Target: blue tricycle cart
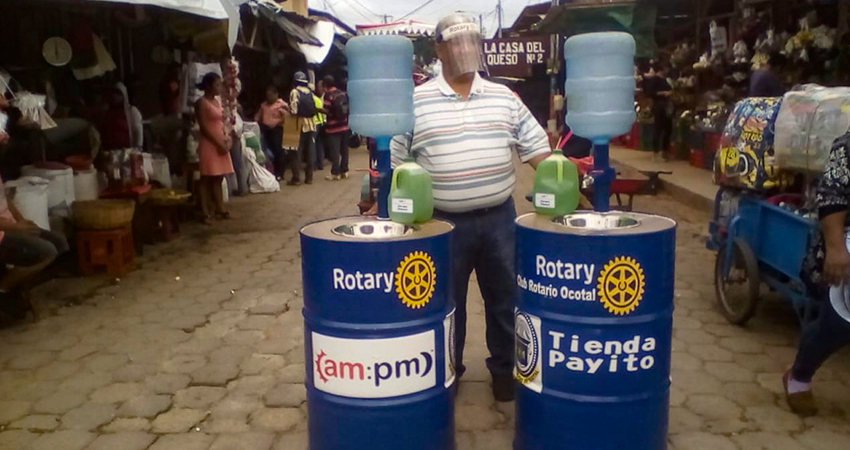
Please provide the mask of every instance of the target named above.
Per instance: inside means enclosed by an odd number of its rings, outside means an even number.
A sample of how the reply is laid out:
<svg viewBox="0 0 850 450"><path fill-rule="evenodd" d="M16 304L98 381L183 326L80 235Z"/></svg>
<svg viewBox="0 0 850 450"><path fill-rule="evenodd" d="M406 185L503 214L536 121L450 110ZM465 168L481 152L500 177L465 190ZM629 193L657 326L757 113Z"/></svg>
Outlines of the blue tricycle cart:
<svg viewBox="0 0 850 450"><path fill-rule="evenodd" d="M759 299L762 282L791 301L792 306L801 321L807 316L809 302L806 288L800 277L801 268L809 243L817 228L817 222L778 205L756 192L724 187L717 192L713 217L709 227L708 249L717 251L715 270L715 289L718 302L724 315L732 324L743 325L755 314Z"/></svg>

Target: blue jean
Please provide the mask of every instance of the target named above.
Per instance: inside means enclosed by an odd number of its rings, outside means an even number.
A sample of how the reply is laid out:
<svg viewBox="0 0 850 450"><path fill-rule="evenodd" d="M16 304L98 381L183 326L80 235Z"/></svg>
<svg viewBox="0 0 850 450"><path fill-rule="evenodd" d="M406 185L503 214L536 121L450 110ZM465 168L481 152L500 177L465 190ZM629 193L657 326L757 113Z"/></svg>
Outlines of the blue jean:
<svg viewBox="0 0 850 450"><path fill-rule="evenodd" d="M290 154L289 164L293 172L292 182L300 182L300 172L301 164L305 163L305 180L308 184L312 182L314 169L313 163L315 155L316 132L305 132L301 131L300 140L298 152L294 154Z"/></svg>
<svg viewBox="0 0 850 450"><path fill-rule="evenodd" d="M819 298L818 307L818 316L804 326L797 355L792 370L792 375L795 380L802 382L810 382L816 372L831 355L850 343L850 324L838 315L828 298L828 289L821 288L817 289Z"/></svg>
<svg viewBox="0 0 850 450"><path fill-rule="evenodd" d="M69 246L64 236L47 230L39 229L32 231L7 231L0 242L0 264L11 265L21 268L38 265L50 259L54 259L69 250Z"/></svg>
<svg viewBox="0 0 850 450"><path fill-rule="evenodd" d="M485 307L486 341L491 356L485 361L493 377L511 376L513 368L514 344L514 311L517 295L515 268L515 207L512 197L498 207L458 214L436 211L435 217L454 223L455 227L453 238L453 293L456 304L456 366L460 377L465 371L463 357L467 322L466 301L471 273L475 270Z"/></svg>
<svg viewBox="0 0 850 450"><path fill-rule="evenodd" d="M315 170L323 170L324 164L324 160L326 159L327 153L324 140L325 133L323 129L323 126L319 126L316 133L315 156Z"/></svg>

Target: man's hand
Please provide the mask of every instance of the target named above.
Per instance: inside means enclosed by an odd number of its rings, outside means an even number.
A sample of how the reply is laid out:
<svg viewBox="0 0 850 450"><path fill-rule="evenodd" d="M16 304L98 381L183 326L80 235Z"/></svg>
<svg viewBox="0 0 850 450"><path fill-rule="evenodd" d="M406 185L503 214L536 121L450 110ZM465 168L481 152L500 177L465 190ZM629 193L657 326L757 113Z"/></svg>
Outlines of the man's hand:
<svg viewBox="0 0 850 450"><path fill-rule="evenodd" d="M528 162L529 165L536 170L538 165L544 160L550 156L551 156L551 153L547 154L545 154L536 156L530 160Z"/></svg>
<svg viewBox="0 0 850 450"><path fill-rule="evenodd" d="M222 154L229 154L231 148L233 143L232 138L228 137L224 137L219 148L219 153Z"/></svg>
<svg viewBox="0 0 850 450"><path fill-rule="evenodd" d="M850 255L847 250L844 226L845 221L847 217L847 211L845 210L836 213L830 214L822 218L820 222L825 246L824 277L824 281L831 285L839 285L847 282L850 278Z"/></svg>
<svg viewBox="0 0 850 450"><path fill-rule="evenodd" d="M28 229L33 229L37 230L41 228L34 222L30 220L24 220L17 223L21 224L20 225Z"/></svg>
<svg viewBox="0 0 850 450"><path fill-rule="evenodd" d="M827 248L824 266L824 275L825 281L831 285L838 285L847 284L850 279L850 253L844 245L833 248Z"/></svg>
<svg viewBox="0 0 850 450"><path fill-rule="evenodd" d="M0 145L2 145L8 143L10 139L10 137L6 132L2 131L0 131Z"/></svg>
<svg viewBox="0 0 850 450"><path fill-rule="evenodd" d="M0 223L0 231L16 231L23 232L38 233L40 229L34 222L27 220L16 222L9 220L2 220Z"/></svg>

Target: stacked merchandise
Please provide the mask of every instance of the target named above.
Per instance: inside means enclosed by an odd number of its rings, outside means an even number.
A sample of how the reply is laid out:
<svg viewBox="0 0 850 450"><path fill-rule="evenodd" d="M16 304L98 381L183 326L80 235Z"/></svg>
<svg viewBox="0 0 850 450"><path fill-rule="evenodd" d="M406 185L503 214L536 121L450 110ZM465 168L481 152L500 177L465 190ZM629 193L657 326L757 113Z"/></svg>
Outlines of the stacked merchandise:
<svg viewBox="0 0 850 450"><path fill-rule="evenodd" d="M772 189L784 185L786 181L778 170L774 153L774 132L777 118L782 102L782 98L749 98L738 102L730 116L722 136L719 150L715 157L714 172L714 180L716 184L753 189Z"/></svg>
<svg viewBox="0 0 850 450"><path fill-rule="evenodd" d="M798 90L787 93L777 119L776 138L776 157L778 166L784 169L818 173L823 170L829 157L830 150L835 139L847 133L850 128L850 88L845 87L835 88L826 88L815 85L805 85Z"/></svg>

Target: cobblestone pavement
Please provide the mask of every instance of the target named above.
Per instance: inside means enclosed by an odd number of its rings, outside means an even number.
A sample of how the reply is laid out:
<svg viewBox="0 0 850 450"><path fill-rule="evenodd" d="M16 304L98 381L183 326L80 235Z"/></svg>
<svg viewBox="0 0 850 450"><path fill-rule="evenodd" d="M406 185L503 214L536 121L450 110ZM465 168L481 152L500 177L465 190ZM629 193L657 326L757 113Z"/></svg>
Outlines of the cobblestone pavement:
<svg viewBox="0 0 850 450"><path fill-rule="evenodd" d="M34 294L43 316L39 322L4 325L0 333L0 449L73 450L201 450L306 450L304 374L300 288L301 274L298 227L308 221L353 213L362 174L340 183L325 182L321 174L316 185L285 189L282 193L237 199L231 204L237 220L206 228L188 226L180 240L147 248L135 271L119 281L100 278L56 280L40 287ZM816 386L823 413L805 421L790 413L781 396L780 375L791 362L799 330L792 312L782 300L768 298L748 328L730 326L715 309L712 276L714 255L702 247L708 215L663 197L637 200L638 208L679 219L674 351L670 419L670 447L677 450L747 450L846 449L850 440L850 354L845 352L832 359L818 375ZM456 408L458 450L510 450L514 405L493 403L486 371L482 305L476 289L471 289L468 371ZM531 171L523 169L519 194L529 191ZM362 152L353 159L353 167L366 166ZM521 209L529 209L525 201L517 201Z"/></svg>

